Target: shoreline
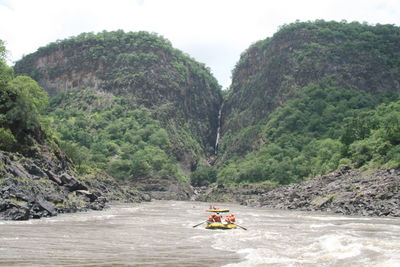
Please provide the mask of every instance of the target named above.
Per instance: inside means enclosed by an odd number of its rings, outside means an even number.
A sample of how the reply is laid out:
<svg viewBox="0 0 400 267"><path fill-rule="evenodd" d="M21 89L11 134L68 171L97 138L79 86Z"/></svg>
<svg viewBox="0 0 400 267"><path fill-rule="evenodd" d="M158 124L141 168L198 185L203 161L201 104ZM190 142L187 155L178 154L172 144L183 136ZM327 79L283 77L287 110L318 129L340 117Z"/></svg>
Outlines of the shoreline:
<svg viewBox="0 0 400 267"><path fill-rule="evenodd" d="M199 195L197 199L203 200L208 202L213 201L220 201L235 202L244 205L255 207L262 207L285 210L318 211L348 215L353 215L387 217L400 217L400 168L395 169L367 171L353 170L340 170L321 176L295 184L281 186L274 188L266 185L257 187L253 185L242 186L236 188L222 185L218 185L208 189L203 195Z"/></svg>

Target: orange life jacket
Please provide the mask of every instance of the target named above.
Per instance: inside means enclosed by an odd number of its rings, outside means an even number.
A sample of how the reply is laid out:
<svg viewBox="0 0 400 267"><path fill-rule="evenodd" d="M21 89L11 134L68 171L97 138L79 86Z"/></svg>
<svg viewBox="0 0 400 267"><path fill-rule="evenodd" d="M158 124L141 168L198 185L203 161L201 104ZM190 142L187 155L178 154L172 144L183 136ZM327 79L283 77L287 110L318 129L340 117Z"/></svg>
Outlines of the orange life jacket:
<svg viewBox="0 0 400 267"><path fill-rule="evenodd" d="M229 214L228 216L227 214L225 221L228 223L234 223L235 221L235 215L231 214Z"/></svg>
<svg viewBox="0 0 400 267"><path fill-rule="evenodd" d="M209 222L214 222L214 216L212 215L210 215L208 219Z"/></svg>

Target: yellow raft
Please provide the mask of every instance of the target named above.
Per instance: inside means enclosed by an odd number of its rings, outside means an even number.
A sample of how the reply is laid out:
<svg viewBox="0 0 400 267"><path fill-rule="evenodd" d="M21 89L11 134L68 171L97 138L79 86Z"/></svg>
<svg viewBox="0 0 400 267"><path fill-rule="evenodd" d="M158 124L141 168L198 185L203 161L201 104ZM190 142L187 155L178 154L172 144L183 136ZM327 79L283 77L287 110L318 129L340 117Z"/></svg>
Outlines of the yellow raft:
<svg viewBox="0 0 400 267"><path fill-rule="evenodd" d="M207 229L234 229L238 227L234 224L225 224L218 222L212 222L214 223L209 223L204 227Z"/></svg>
<svg viewBox="0 0 400 267"><path fill-rule="evenodd" d="M229 212L229 209L209 209L205 211L209 212L213 212L217 213L218 211L218 213L223 212Z"/></svg>

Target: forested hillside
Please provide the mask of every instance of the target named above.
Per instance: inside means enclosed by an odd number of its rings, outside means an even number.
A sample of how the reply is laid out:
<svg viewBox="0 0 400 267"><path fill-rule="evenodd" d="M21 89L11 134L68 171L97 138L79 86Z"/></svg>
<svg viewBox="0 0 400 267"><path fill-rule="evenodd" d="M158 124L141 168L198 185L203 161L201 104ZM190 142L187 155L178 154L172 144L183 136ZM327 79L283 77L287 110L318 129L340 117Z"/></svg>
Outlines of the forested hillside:
<svg viewBox="0 0 400 267"><path fill-rule="evenodd" d="M398 102L400 90L400 28L390 25L380 25L372 26L358 23L314 21L316 22L298 22L283 26L273 37L257 42L243 53L233 72L232 83L223 105L222 116L222 138L219 146L218 163L219 168L218 181L226 183L256 182L269 181L281 184L293 183L331 171L343 166L355 168L365 168L398 167L400 163L400 102Z"/></svg>
<svg viewBox="0 0 400 267"><path fill-rule="evenodd" d="M207 68L171 46L170 42L162 37L145 32L129 33L118 31L93 34L87 33L51 44L24 58L15 65L16 73L30 75L49 93L51 101L48 115L54 121L62 146L83 173L90 172L92 168L100 168L117 178L135 182L150 190L167 191L178 184L186 181L190 172L206 162L206 157L213 154L218 120L218 112L222 99L220 87Z"/></svg>
<svg viewBox="0 0 400 267"><path fill-rule="evenodd" d="M6 49L2 41L0 41L0 219L26 220L32 218L39 218L43 216L53 216L59 213L71 212L90 209L103 209L107 200L114 199L136 201L143 198L134 187L125 189L115 183L112 178L102 173L94 172L86 176L82 176L77 173L72 162L60 148L50 119L43 116L48 104L48 95L33 79L27 76L15 76L13 68L6 65ZM107 190L104 189L107 184Z"/></svg>

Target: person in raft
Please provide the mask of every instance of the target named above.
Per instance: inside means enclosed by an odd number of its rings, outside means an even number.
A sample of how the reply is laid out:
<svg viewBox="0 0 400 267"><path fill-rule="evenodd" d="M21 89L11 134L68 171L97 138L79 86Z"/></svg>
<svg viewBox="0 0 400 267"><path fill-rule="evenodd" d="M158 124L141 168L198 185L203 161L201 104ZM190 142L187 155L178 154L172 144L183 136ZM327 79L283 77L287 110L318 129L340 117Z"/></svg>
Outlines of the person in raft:
<svg viewBox="0 0 400 267"><path fill-rule="evenodd" d="M234 224L236 220L235 217L235 215L234 214L230 214L226 216L225 219L226 223L229 224Z"/></svg>
<svg viewBox="0 0 400 267"><path fill-rule="evenodd" d="M219 213L215 213L217 214L211 214L209 217L208 222L210 223L217 222L221 222L222 220L221 214L220 216Z"/></svg>

